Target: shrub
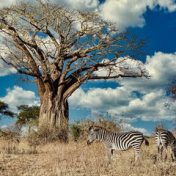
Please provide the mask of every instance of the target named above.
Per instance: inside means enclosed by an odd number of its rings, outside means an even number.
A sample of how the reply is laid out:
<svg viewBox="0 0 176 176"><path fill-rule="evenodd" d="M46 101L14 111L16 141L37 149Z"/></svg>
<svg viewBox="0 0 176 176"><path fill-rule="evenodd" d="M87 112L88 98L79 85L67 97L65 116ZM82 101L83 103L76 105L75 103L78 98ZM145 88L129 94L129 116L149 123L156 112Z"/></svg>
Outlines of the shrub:
<svg viewBox="0 0 176 176"><path fill-rule="evenodd" d="M41 145L52 142L56 141L63 142L68 142L67 139L67 131L58 129L48 131L48 129L46 128L41 128L36 131L33 131L27 136L27 140L30 146L34 146Z"/></svg>
<svg viewBox="0 0 176 176"><path fill-rule="evenodd" d="M70 128L70 133L71 137L74 141L83 140L87 139L88 134L88 130L90 126L95 125L102 127L108 130L108 131L115 132L120 132L121 130L120 124L119 126L114 120L109 120L102 117L100 118L95 121L90 120L86 120L79 122L77 122L71 125Z"/></svg>
<svg viewBox="0 0 176 176"><path fill-rule="evenodd" d="M82 132L82 128L80 124L76 123L77 124L72 124L70 128L71 134L72 137L74 141L77 141L80 137Z"/></svg>
<svg viewBox="0 0 176 176"><path fill-rule="evenodd" d="M19 132L14 130L15 129L8 129L8 128L4 130L0 130L0 138L3 142L4 140L4 146L3 144L2 148L5 153L11 154L14 154L20 152L18 151L18 147L20 140L20 136Z"/></svg>
<svg viewBox="0 0 176 176"><path fill-rule="evenodd" d="M100 126L108 130L108 131L115 132L120 132L121 130L121 128L119 124L118 124L113 120L108 120L104 118L100 118L96 124L99 126Z"/></svg>

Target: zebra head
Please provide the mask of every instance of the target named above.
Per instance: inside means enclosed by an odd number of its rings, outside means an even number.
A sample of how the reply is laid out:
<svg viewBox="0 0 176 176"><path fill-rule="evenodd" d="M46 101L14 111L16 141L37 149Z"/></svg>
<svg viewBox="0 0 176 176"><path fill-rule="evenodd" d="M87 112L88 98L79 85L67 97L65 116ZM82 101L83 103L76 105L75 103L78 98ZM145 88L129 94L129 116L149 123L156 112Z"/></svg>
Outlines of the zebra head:
<svg viewBox="0 0 176 176"><path fill-rule="evenodd" d="M89 131L87 141L87 145L90 145L96 138L97 140L98 131L99 133L100 128L96 128L93 126L92 125L89 129Z"/></svg>

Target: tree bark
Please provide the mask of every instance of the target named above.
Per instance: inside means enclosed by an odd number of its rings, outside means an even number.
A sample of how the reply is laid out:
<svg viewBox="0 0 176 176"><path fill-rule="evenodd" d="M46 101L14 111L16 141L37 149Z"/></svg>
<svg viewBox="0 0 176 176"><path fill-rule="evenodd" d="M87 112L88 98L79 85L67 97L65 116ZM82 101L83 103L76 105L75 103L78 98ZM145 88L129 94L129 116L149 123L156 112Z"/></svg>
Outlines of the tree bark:
<svg viewBox="0 0 176 176"><path fill-rule="evenodd" d="M52 95L52 91L50 94L50 92L45 94L44 95L42 98L41 107L40 105L39 124L39 130L40 130L49 135L53 135L54 138L58 138L63 141L66 142L68 141L68 126L69 114L68 101L63 99L61 95L57 94L57 95L53 97Z"/></svg>

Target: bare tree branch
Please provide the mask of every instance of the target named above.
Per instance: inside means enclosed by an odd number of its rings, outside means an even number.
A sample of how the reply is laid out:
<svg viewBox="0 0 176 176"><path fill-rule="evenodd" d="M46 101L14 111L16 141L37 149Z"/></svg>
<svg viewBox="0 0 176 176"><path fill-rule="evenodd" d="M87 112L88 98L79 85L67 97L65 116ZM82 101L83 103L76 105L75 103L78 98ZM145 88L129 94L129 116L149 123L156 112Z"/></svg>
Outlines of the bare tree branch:
<svg viewBox="0 0 176 176"><path fill-rule="evenodd" d="M23 3L20 5L0 10L0 34L3 33L5 38L10 37L11 45L7 42L4 44L9 51L5 51L2 47L1 51L6 53L5 55L1 54L1 59L9 65L17 69L19 73L33 76L40 80L37 84L42 86L42 91L52 91L56 93L63 88L62 93L66 97L70 96L80 85L89 80L98 79L115 79L121 77L146 77L148 76L139 69L138 72L121 69L120 73L116 71L120 69L117 65L125 62L125 59L118 60L119 58L127 56L132 52L140 48L141 43L136 41L133 37L128 37L128 33L120 33L113 24L103 21L98 14L91 12L81 12L64 8L56 5L55 4L45 3L39 0L34 5L33 3L29 4ZM101 75L95 74L101 69L105 69L107 73L106 75ZM16 54L17 51L22 54Z"/></svg>

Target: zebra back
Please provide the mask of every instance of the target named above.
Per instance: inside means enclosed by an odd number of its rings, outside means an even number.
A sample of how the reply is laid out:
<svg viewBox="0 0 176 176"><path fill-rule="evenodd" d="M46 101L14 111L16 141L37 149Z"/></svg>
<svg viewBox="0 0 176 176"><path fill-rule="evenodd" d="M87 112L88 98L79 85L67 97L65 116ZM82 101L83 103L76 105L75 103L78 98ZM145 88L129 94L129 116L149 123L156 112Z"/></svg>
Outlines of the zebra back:
<svg viewBox="0 0 176 176"><path fill-rule="evenodd" d="M131 147L139 146L138 147L142 144L142 143L144 140L146 145L149 145L149 143L144 137L142 133L137 131L123 132L122 133L110 132L104 128L103 127L95 126L94 127L90 127L89 130L90 133L88 138L88 142L89 144L93 142L96 139L105 143L109 146L115 146L115 148L121 150L125 150Z"/></svg>
<svg viewBox="0 0 176 176"><path fill-rule="evenodd" d="M164 129L158 128L156 130L156 140L159 146L160 145L167 145L165 146L173 144L176 142L176 139L172 133L172 132L169 131Z"/></svg>

